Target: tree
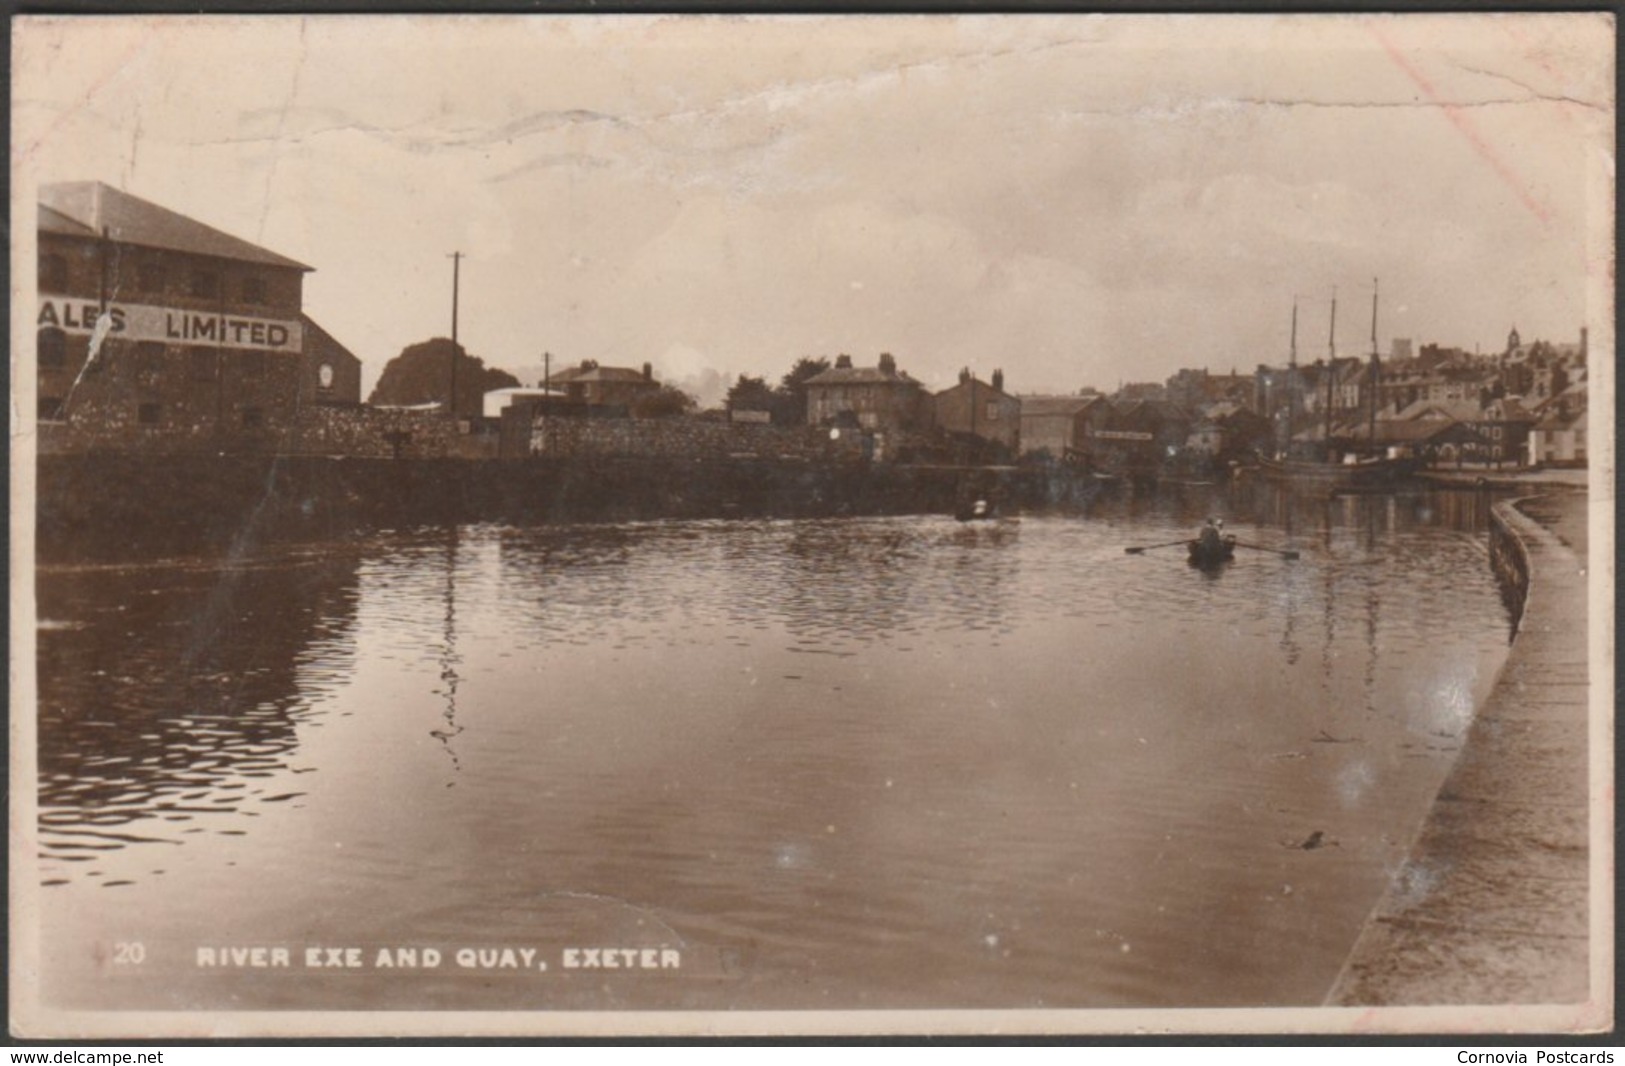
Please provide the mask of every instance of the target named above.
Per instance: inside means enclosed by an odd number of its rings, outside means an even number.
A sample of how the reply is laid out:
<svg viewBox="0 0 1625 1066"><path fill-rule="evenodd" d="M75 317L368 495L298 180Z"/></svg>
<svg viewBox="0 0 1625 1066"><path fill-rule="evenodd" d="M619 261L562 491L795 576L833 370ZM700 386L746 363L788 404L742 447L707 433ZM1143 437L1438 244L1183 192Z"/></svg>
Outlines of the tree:
<svg viewBox="0 0 1625 1066"><path fill-rule="evenodd" d="M481 359L467 354L465 349L446 338L435 338L407 347L386 365L368 400L371 404L404 406L431 403L447 404L452 390L452 359L455 352L456 414L473 417L482 413L484 393L494 389L520 386L519 380L502 369L486 367Z"/></svg>
<svg viewBox="0 0 1625 1066"><path fill-rule="evenodd" d="M630 414L636 418L666 418L680 416L694 409L697 405L697 401L687 393L670 385L662 385L658 391L645 393L635 398L630 405Z"/></svg>
<svg viewBox="0 0 1625 1066"><path fill-rule="evenodd" d="M741 374L735 384L729 388L725 400L725 406L730 410L742 410L773 411L776 400L775 390L768 385L764 377L752 377Z"/></svg>
<svg viewBox="0 0 1625 1066"><path fill-rule="evenodd" d="M777 424L789 425L806 423L807 418L807 396L806 381L830 369L831 365L827 358L804 357L799 358L774 391L773 420Z"/></svg>

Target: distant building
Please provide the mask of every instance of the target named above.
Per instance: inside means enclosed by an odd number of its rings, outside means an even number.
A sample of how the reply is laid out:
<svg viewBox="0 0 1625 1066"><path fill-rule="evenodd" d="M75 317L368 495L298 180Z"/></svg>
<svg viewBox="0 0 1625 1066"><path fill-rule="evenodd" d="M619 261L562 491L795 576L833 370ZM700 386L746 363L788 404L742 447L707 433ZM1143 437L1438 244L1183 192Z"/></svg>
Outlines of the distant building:
<svg viewBox="0 0 1625 1066"><path fill-rule="evenodd" d="M1118 403L1129 403L1139 401L1161 401L1167 399L1166 388L1161 382L1131 382L1120 386L1112 401Z"/></svg>
<svg viewBox="0 0 1625 1066"><path fill-rule="evenodd" d="M1162 398L1193 411L1201 411L1211 404L1227 401L1245 406L1252 405L1256 391L1254 376L1234 373L1224 374L1211 374L1204 369L1182 369L1165 381Z"/></svg>
<svg viewBox="0 0 1625 1066"><path fill-rule="evenodd" d="M504 410L516 404L531 406L535 406L537 401L562 400L564 396L563 390L521 386L495 389L483 393L482 414L485 419L500 419Z"/></svg>
<svg viewBox="0 0 1625 1066"><path fill-rule="evenodd" d="M310 267L103 184L78 182L42 186L38 206L38 298L36 312L37 415L45 431L55 424L92 433L104 441L133 443L181 437L227 448L263 445L292 424L301 405L360 403L360 361L302 312L302 281Z"/></svg>
<svg viewBox="0 0 1625 1066"><path fill-rule="evenodd" d="M1088 432L1087 414L1091 408L1107 408L1107 402L1097 393L1089 396L1027 396L1021 398L1020 417L1020 452L1024 455L1046 452L1056 460L1085 453L1084 439Z"/></svg>
<svg viewBox="0 0 1625 1066"><path fill-rule="evenodd" d="M994 370L991 383L981 382L968 369L962 370L957 384L934 395L932 399L936 427L950 432L968 434L1003 445L1013 458L1020 451L1022 401L1003 392L1003 370Z"/></svg>
<svg viewBox="0 0 1625 1066"><path fill-rule="evenodd" d="M1587 460L1586 430L1588 413L1583 410L1572 416L1555 414L1534 426L1528 437L1529 462L1534 465L1586 466Z"/></svg>
<svg viewBox="0 0 1625 1066"><path fill-rule="evenodd" d="M833 367L809 379L805 385L808 398L808 423L813 426L851 424L855 427L871 431L920 432L929 429L933 418L931 398L919 382L897 369L895 359L888 353L882 353L875 367L854 367L850 355L839 355Z"/></svg>
<svg viewBox="0 0 1625 1066"><path fill-rule="evenodd" d="M641 371L629 368L602 366L590 358L575 366L552 372L548 382L550 388L562 390L570 400L592 407L628 409L641 396L658 392L661 386L653 377L651 364L644 363Z"/></svg>
<svg viewBox="0 0 1625 1066"><path fill-rule="evenodd" d="M1092 409L1084 413L1086 427L1085 450L1089 461L1101 469L1135 475L1151 475L1156 473L1168 458L1187 446L1193 425L1190 414L1176 404L1159 400L1115 402L1103 410Z"/></svg>

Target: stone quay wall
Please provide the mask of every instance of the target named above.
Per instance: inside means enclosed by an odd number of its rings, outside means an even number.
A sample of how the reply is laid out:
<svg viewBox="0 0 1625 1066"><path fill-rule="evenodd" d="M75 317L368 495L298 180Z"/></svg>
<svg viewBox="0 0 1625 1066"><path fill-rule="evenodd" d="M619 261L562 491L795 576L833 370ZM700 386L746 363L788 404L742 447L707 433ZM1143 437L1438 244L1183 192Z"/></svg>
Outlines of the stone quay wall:
<svg viewBox="0 0 1625 1066"><path fill-rule="evenodd" d="M146 425L127 417L83 418L39 425L39 450L42 455L97 454L162 455L264 455L363 458L494 458L498 451L496 434L479 432L479 423L460 425L435 412L396 410L359 405L311 405L298 408L289 416L269 417L263 425L247 426L203 419L185 428L163 425Z"/></svg>
<svg viewBox="0 0 1625 1066"><path fill-rule="evenodd" d="M840 457L847 451L857 451L856 440L843 449L826 431L804 426L786 427L755 423L735 423L688 418L646 419L602 419L554 417L523 421L522 439L529 447L529 455L550 458L577 458L591 456L642 458L681 457L698 460L754 459L807 461Z"/></svg>
<svg viewBox="0 0 1625 1066"><path fill-rule="evenodd" d="M181 552L242 551L262 542L341 538L374 529L463 522L550 523L741 517L812 517L952 512L965 472L957 468L878 463L748 459L706 461L682 457L479 460L452 458L357 458L287 455L149 455L113 452L41 455L38 462L36 524L38 556L45 560L118 556L152 557Z"/></svg>
<svg viewBox="0 0 1625 1066"><path fill-rule="evenodd" d="M1520 549L1503 548L1501 565L1524 576L1524 607L1513 646L1409 854L1360 935L1326 1003L1344 1007L1474 1005L1485 1009L1465 1027L1496 1031L1508 1023L1495 1005L1543 1005L1540 1020L1528 1024L1553 1031L1606 1028L1613 1022L1609 974L1589 954L1597 913L1592 900L1591 809L1609 788L1608 780L1592 781L1586 559L1583 546L1570 547L1549 526L1583 518L1587 497L1576 492L1496 505L1499 538L1518 542ZM1560 516L1536 522L1524 509Z"/></svg>
<svg viewBox="0 0 1625 1066"><path fill-rule="evenodd" d="M1491 565L1498 578L1512 614L1513 630L1515 634L1521 621L1528 593L1530 577L1528 553L1523 540L1514 532L1500 506L1491 510L1489 547Z"/></svg>

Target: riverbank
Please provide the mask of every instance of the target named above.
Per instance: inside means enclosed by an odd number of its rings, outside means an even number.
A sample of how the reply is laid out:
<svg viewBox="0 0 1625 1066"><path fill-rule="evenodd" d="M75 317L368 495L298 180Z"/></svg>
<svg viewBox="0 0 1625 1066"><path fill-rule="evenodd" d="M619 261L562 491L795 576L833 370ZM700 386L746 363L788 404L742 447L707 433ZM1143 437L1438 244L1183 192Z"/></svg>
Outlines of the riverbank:
<svg viewBox="0 0 1625 1066"><path fill-rule="evenodd" d="M961 467L757 458L702 460L679 458L557 458L498 461L420 458L348 459L302 456L154 456L109 454L41 455L38 462L36 517L38 557L45 561L131 555L149 557L196 551L244 553L260 543L341 538L368 530L492 522L512 524L611 522L664 518L819 517L950 512L968 489L1010 501L1028 494L1015 467ZM1034 478L1031 495L1065 495L1075 486Z"/></svg>
<svg viewBox="0 0 1625 1066"><path fill-rule="evenodd" d="M1519 491L1553 487L1580 490L1585 490L1589 483L1589 471L1585 468L1566 468L1545 467L1536 469L1505 469L1479 468L1462 470L1430 469L1424 471L1418 476L1424 481L1444 487L1461 488L1465 487L1503 489Z"/></svg>
<svg viewBox="0 0 1625 1066"><path fill-rule="evenodd" d="M1587 581L1584 534L1587 495L1562 490L1523 501L1496 505L1496 518L1520 547L1529 587L1514 645L1411 852L1368 921L1327 1000L1336 1006L1510 1004L1576 1004L1575 1025L1608 1025L1611 1008L1605 989L1590 988L1588 722ZM1473 1026L1493 1029L1497 1019L1489 1015Z"/></svg>

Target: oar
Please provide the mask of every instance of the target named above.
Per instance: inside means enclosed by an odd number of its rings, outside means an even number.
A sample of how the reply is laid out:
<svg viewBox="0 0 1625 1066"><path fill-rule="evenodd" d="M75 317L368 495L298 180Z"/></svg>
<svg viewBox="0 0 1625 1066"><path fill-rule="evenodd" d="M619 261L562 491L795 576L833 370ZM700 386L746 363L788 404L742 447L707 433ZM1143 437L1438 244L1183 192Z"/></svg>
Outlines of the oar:
<svg viewBox="0 0 1625 1066"><path fill-rule="evenodd" d="M1153 549L1162 548L1179 545L1185 545L1189 543L1189 538L1157 545L1129 547L1125 549L1125 553L1130 554L1139 554Z"/></svg>
<svg viewBox="0 0 1625 1066"><path fill-rule="evenodd" d="M1300 554L1296 551L1282 550L1237 541L1235 546L1256 550L1260 550L1280 555L1284 557L1288 560L1296 560L1300 558Z"/></svg>

